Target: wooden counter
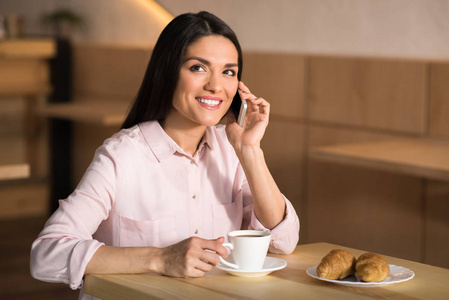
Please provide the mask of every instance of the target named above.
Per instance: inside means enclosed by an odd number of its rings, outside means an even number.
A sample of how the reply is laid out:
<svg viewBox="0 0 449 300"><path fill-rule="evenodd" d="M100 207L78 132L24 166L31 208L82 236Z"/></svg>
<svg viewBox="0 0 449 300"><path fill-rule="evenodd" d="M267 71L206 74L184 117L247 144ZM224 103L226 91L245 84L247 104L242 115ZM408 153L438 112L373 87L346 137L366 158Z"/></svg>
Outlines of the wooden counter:
<svg viewBox="0 0 449 300"><path fill-rule="evenodd" d="M391 140L374 142L334 145L313 148L310 154L311 158L325 161L363 167L409 175L445 181L449 181L449 142L429 139L397 139Z"/></svg>
<svg viewBox="0 0 449 300"><path fill-rule="evenodd" d="M407 268L415 272L415 277L408 281L379 287L362 288L358 287L347 287L321 281L307 275L306 271L309 267L319 264L320 260L331 250L337 248L345 249L353 253L357 257L366 251L348 248L326 243L299 245L291 256L269 255L285 259L288 264L286 268L272 273L264 277L248 278L232 276L221 270L215 268L204 277L192 279L174 278L152 274L130 275L87 275L85 281L85 292L104 299L247 299L378 299L446 299L449 294L449 269L445 269L392 257L384 256L388 263Z"/></svg>

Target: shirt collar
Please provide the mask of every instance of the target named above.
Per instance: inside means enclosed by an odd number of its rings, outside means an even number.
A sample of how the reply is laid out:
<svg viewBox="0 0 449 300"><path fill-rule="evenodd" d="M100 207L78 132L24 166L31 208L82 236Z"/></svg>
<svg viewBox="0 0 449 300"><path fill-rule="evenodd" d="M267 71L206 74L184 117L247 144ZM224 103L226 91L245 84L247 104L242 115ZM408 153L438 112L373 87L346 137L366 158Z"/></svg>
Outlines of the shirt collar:
<svg viewBox="0 0 449 300"><path fill-rule="evenodd" d="M155 156L158 160L160 162L177 152L180 154L187 156L191 158L190 154L185 153L183 149L165 132L158 121L147 121L139 124L140 129L143 134L145 140L148 145ZM197 153L197 155L201 154L204 149L203 148L207 145L212 151L214 142L213 135L211 132L211 128L208 127L204 136L200 143Z"/></svg>
<svg viewBox="0 0 449 300"><path fill-rule="evenodd" d="M207 145L212 151L214 148L214 143L215 139L213 137L212 129L211 127L207 127L205 134L201 142L200 143L200 147L198 148L204 147L202 146Z"/></svg>

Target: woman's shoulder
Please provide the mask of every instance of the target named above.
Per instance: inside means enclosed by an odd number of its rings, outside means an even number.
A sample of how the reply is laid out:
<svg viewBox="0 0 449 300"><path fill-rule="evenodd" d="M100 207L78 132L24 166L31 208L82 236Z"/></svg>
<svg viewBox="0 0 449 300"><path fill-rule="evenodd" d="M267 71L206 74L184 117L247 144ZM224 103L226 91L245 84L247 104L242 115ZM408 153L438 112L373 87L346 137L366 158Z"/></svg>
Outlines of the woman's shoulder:
<svg viewBox="0 0 449 300"><path fill-rule="evenodd" d="M138 144L140 139L141 139L141 135L139 127L137 125L127 129L122 129L114 134L110 137L106 139L100 147L99 150L103 149L113 153L118 152L127 151L134 148Z"/></svg>

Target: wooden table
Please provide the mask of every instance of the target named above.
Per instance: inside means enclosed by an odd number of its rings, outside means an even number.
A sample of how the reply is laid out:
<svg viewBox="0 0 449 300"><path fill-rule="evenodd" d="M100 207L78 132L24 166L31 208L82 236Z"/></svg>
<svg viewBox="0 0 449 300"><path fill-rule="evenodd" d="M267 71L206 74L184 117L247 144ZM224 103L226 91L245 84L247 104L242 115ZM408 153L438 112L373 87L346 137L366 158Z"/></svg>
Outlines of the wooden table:
<svg viewBox="0 0 449 300"><path fill-rule="evenodd" d="M204 277L188 279L180 278L174 278L152 274L130 275L88 275L85 279L85 291L89 294L105 299L241 299L350 299L449 299L449 269L441 268L401 259L384 256L388 263L408 268L415 272L415 277L408 281L380 287L361 288L341 286L321 281L310 277L306 274L306 270L310 267L318 264L323 256L333 249L337 248L349 250L357 257L366 251L358 250L326 243L317 243L298 246L292 255L269 255L287 260L288 265L285 269L274 272L267 276L255 278L248 278L232 276L221 270L215 268Z"/></svg>

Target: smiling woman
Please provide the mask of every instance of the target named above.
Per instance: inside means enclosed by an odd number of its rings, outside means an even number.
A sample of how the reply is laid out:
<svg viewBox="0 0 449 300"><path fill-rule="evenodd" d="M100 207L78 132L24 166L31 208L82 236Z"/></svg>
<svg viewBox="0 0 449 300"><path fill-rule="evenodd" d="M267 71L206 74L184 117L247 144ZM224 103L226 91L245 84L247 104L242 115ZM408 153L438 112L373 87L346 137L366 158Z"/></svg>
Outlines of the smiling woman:
<svg viewBox="0 0 449 300"><path fill-rule="evenodd" d="M210 14L206 13L199 13L198 15L192 14L184 14L182 18L179 17L170 22L162 32L156 44L136 100L121 128L128 128L142 121L161 120L165 118L172 106L173 97L180 74L181 67L190 60L194 56L186 55L189 48L202 37L221 37L232 43L234 47L231 51L237 52L237 61L231 61L225 63L237 64L237 80L241 79L243 65L241 48L235 33L221 20ZM203 62L202 66L208 66L204 63L204 59L200 56L198 62ZM214 46L210 43L208 47Z"/></svg>
<svg viewBox="0 0 449 300"><path fill-rule="evenodd" d="M31 258L31 272L34 277L46 281L67 283L74 289L82 287L84 274L145 273L150 272L179 277L202 277L217 264L220 256L227 257L227 251L222 245L228 232L241 229L250 229L270 232L272 238L269 251L275 253L291 253L298 243L299 221L292 204L282 195L268 170L260 144L268 123L270 105L265 99L255 97L240 80L242 69L242 57L238 40L234 33L222 20L207 12L179 15L164 29L156 44L137 97L120 131L106 141L97 151L93 160L75 191L66 199L60 201L58 209L50 219L32 247ZM233 114L227 112L239 87L242 96L249 104L242 127L238 125ZM226 126L217 124L224 115L228 115ZM82 295L81 299L90 299L89 295Z"/></svg>
<svg viewBox="0 0 449 300"><path fill-rule="evenodd" d="M186 58L181 67L178 82L173 97L173 106L175 109L170 111L163 123L163 127L166 132L170 131L170 127L177 126L171 122L178 123L182 122L184 126L193 127L215 126L227 112L237 91L238 81L237 77L238 69L238 54L236 48L228 39L221 36L208 36L200 39L188 47L186 54Z"/></svg>

